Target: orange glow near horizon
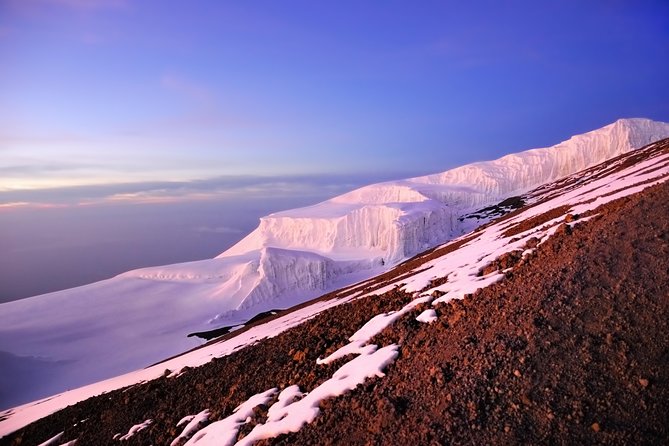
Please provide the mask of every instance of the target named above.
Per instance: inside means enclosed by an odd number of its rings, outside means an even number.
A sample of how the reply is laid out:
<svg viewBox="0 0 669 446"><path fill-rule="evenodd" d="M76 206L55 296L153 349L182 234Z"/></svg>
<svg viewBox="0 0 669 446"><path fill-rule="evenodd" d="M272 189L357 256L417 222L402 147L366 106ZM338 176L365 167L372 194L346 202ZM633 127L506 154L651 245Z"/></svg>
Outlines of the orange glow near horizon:
<svg viewBox="0 0 669 446"><path fill-rule="evenodd" d="M18 209L24 209L28 208L33 209L41 209L62 208L72 207L70 204L41 203L35 202L9 202L7 203L0 203L0 212L9 212Z"/></svg>

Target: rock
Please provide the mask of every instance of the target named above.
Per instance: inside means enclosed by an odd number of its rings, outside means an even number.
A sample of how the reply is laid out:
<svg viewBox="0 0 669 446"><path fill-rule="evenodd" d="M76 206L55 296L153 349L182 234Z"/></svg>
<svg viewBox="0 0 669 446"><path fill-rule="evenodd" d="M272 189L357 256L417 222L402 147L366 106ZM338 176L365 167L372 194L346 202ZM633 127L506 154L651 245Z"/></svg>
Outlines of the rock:
<svg viewBox="0 0 669 446"><path fill-rule="evenodd" d="M591 425L591 429L595 432L600 432L601 428L599 424L599 423L596 422Z"/></svg>
<svg viewBox="0 0 669 446"><path fill-rule="evenodd" d="M572 227L567 224L563 223L561 224L560 224L556 231L556 234L561 234L570 235L572 232Z"/></svg>
<svg viewBox="0 0 669 446"><path fill-rule="evenodd" d="M306 356L306 353L303 351L298 351L293 355L292 359L297 362L301 362L305 360Z"/></svg>
<svg viewBox="0 0 669 446"><path fill-rule="evenodd" d="M642 379L639 379L639 384L644 388L646 388L649 384L649 380L644 378L640 378Z"/></svg>
<svg viewBox="0 0 669 446"><path fill-rule="evenodd" d="M496 263L495 264L494 262L487 265L481 269L480 274L481 276L485 276L495 272L498 271L498 267Z"/></svg>
<svg viewBox="0 0 669 446"><path fill-rule="evenodd" d="M536 237L532 237L526 241L525 249L532 249L537 247L540 241L540 239Z"/></svg>

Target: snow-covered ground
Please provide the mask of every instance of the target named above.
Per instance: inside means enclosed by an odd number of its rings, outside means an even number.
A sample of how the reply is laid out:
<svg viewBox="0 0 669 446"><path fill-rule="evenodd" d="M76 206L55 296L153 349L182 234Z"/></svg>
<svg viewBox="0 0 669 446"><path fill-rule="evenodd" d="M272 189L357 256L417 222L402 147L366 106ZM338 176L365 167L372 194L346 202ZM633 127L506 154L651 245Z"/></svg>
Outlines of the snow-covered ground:
<svg viewBox="0 0 669 446"><path fill-rule="evenodd" d="M566 214L583 214L615 199L635 193L669 178L669 155L661 154L628 167L618 161L619 171L596 177L607 169L591 172L590 178L580 179L559 194L546 189L543 193L531 194L534 205L503 221L493 224L482 230L456 250L421 265L413 274L386 284L387 291L399 286L406 291L415 293L415 300L391 313L371 314L368 321L349 337L350 342L327 357L319 360L314 366L351 355L357 354L320 387L306 395L299 391L299 382L289 395L280 396L273 411L283 416L270 417L267 422L254 428L248 438L265 438L296 429L318 416L318 402L353 388L369 376L382 376L384 367L394 359L397 345L380 346L369 344L373 336L420 304L441 302L462 297L501 279L503 275L496 272L480 277L479 272L502 254L524 248L530 238L537 238L542 242L552 235L565 220ZM0 437L55 411L92 396L159 377L169 368L172 376L177 376L182 368L202 365L215 357L221 357L263 338L274 336L312 317L328 308L361 297L359 293L343 290L338 299L316 302L299 310L263 324L250 328L234 338L205 347L154 366L91 385L0 413ZM188 436L195 435L204 440L204 434L212 441L229 438L246 418L240 416L258 401L250 401L228 420L212 423L210 429L196 433L197 423L192 424ZM512 236L504 234L511 227L530 218L564 206L564 213L538 226ZM264 404L273 399L278 390L270 388L256 399ZM432 279L446 276L448 281L431 288ZM434 301L431 295L437 290L446 293ZM432 319L437 313L427 311L425 315ZM63 427L54 426L54 435L61 431ZM566 224L579 224L583 219ZM523 255L529 255L532 250L525 250ZM147 420L137 420L138 426ZM208 409L203 407L200 416ZM373 294L383 293L383 288ZM128 426L128 433L135 426Z"/></svg>
<svg viewBox="0 0 669 446"><path fill-rule="evenodd" d="M199 345L199 341L185 334L242 323L259 312L288 307L324 293L373 276L420 251L470 231L477 223L470 219L459 222L458 217L480 207L575 172L655 140L669 136L669 124L636 119L620 121L548 148L531 150L492 161L472 164L434 175L368 186L310 207L277 213L261 219L258 229L215 259L131 271L101 282L0 305L0 353L6 366L0 372L0 400L5 407L134 370ZM136 380L136 373L127 378L114 378L112 387ZM156 370L138 372L145 380L155 377ZM256 338L267 335L256 330Z"/></svg>

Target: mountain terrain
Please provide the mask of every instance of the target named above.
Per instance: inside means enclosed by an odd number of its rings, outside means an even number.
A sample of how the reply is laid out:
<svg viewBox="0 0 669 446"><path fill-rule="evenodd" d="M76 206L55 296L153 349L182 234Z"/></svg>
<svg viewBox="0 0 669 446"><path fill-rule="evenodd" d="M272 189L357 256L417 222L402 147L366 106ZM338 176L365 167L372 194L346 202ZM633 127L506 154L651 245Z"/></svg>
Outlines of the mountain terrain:
<svg viewBox="0 0 669 446"><path fill-rule="evenodd" d="M320 444L483 444L552 443L667 444L669 406L669 263L669 140L665 139L555 179L492 204L484 201L469 203L454 221L477 228L393 266L381 274L287 309L274 311L186 353L147 368L0 413L0 444L118 444Z"/></svg>
<svg viewBox="0 0 669 446"><path fill-rule="evenodd" d="M497 160L471 164L437 174L367 186L313 206L273 214L261 219L259 227L237 244L214 259L135 270L101 282L0 305L0 408L6 408L132 371L201 345L202 340L239 328L260 315L294 306L313 298L386 272L413 255L467 233L498 215L521 205L533 197L517 198L532 189L668 136L669 124L642 119L623 119L600 129L570 138L556 146L508 155Z"/></svg>

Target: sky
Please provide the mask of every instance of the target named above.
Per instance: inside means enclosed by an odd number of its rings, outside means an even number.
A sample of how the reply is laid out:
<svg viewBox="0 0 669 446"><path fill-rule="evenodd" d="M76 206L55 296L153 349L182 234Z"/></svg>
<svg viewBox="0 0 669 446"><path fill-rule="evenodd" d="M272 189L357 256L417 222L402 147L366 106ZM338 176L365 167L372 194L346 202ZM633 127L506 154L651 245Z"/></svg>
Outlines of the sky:
<svg viewBox="0 0 669 446"><path fill-rule="evenodd" d="M202 258L219 253L254 227L258 217L274 210L308 204L368 183L429 173L534 147L545 147L627 116L669 120L669 1L574 1L314 1L0 0L0 301L36 292L35 270L44 268L59 279L44 279L39 292L82 283L139 266ZM105 246L98 234L116 230L114 220L125 228L115 236L118 240L136 239L137 252L130 261L119 247L118 263L100 259ZM92 268L90 257L72 251L87 240L84 247L99 258ZM153 225L160 220L176 222L158 231ZM206 249L192 240L207 233ZM233 228L230 232L203 231L197 228ZM51 266L55 258L63 259L58 268ZM88 267L98 274L81 275ZM163 240L148 245L159 233Z"/></svg>

